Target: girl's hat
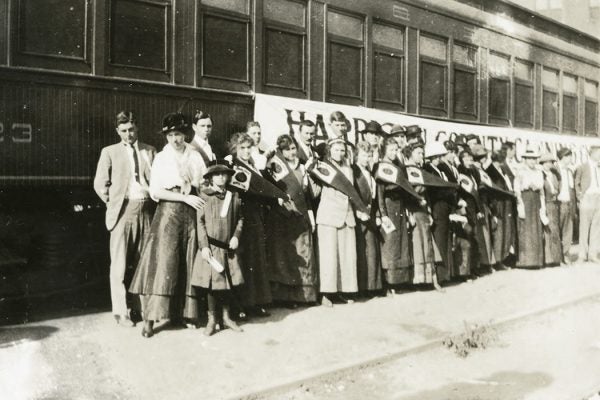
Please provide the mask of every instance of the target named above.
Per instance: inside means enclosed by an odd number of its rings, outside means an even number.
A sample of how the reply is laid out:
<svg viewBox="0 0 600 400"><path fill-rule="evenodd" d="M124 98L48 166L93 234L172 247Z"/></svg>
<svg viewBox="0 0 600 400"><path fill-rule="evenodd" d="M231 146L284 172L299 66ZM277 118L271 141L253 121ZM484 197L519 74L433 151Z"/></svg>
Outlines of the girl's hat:
<svg viewBox="0 0 600 400"><path fill-rule="evenodd" d="M210 165L205 172L203 176L206 179L210 178L212 175L220 173L225 173L231 176L236 172L231 168L224 164L215 163L217 164Z"/></svg>
<svg viewBox="0 0 600 400"><path fill-rule="evenodd" d="M381 126L378 122L373 120L367 123L365 128L364 133L372 133L377 135L381 135L383 132Z"/></svg>

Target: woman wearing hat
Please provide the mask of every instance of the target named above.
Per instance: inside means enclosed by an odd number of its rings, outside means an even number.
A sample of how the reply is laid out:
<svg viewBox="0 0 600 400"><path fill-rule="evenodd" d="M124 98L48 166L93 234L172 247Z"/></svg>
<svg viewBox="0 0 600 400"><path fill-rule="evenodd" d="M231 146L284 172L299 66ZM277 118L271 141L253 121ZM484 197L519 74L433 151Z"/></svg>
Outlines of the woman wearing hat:
<svg viewBox="0 0 600 400"><path fill-rule="evenodd" d="M409 222L412 227L412 232L411 236L414 271L413 284L432 284L436 290L443 290L438 282L435 263L442 261L439 251L434 241L431 229L432 225L432 220L428 210L428 204L424 202L420 203L415 199L409 197L405 204L409 217ZM421 144L418 143L404 147L403 151L406 160L406 166L421 168L423 164L424 150ZM417 193L425 193L425 187L417 184L413 186Z"/></svg>
<svg viewBox="0 0 600 400"><path fill-rule="evenodd" d="M206 292L208 309L208 321L204 332L205 336L210 336L216 331L216 313L222 307L222 326L237 332L243 331L230 317L230 310L233 300L232 289L244 283L239 263L238 250L243 224L243 216L241 210L241 200L238 193L227 190L227 185L234 171L226 165L214 164L208 167L204 175L207 185L202 189L200 197L205 201L204 207L197 212L197 229L199 250L196 254L191 282L195 286Z"/></svg>
<svg viewBox="0 0 600 400"><path fill-rule="evenodd" d="M169 319L173 321L186 320L188 327L197 327L198 307L195 292L190 282L193 263L197 248L196 231L196 211L202 208L204 201L195 194L203 179L202 172L203 163L200 154L185 142L188 125L181 113L172 113L164 116L162 133L168 142L161 152L157 154L153 165L150 183L150 193L153 199L159 203L152 222L148 239L130 287L130 292L140 295L143 307L144 327L141 334L145 337L152 337L154 321Z"/></svg>
<svg viewBox="0 0 600 400"><path fill-rule="evenodd" d="M546 221L545 203L544 196L544 177L542 172L538 167L537 162L539 158L539 152L530 148L523 154L524 164L516 173L514 188L517 199L519 254L516 266L522 268L541 268L544 264L544 237L542 220Z"/></svg>
<svg viewBox="0 0 600 400"><path fill-rule="evenodd" d="M548 223L544 230L544 266L556 266L560 265L562 258L560 228L559 202L558 197L560 186L559 174L555 167L556 158L551 154L547 153L540 157L539 163L542 167L542 171L544 176L544 194L546 214L548 219Z"/></svg>
<svg viewBox="0 0 600 400"><path fill-rule="evenodd" d="M394 285L413 283L413 271L410 250L411 243L407 225L408 218L405 206L405 193L400 190L398 186L382 180L377 180L377 196L379 211L382 220L381 229L381 250L382 266L384 273L384 280L391 296L395 292ZM394 137L388 137L383 140L381 151L381 161L373 169L383 168L387 165L397 168L398 145Z"/></svg>
<svg viewBox="0 0 600 400"><path fill-rule="evenodd" d="M291 135L282 135L277 139L276 152L267 163L271 175L276 185L287 194L296 206L298 213L283 212L284 208L276 207L267 215L267 250L273 299L291 308L296 308L299 304L316 303L318 293L317 281L318 282L316 258L313 243L313 233L315 229L315 222L312 208L311 187L314 187L314 183L307 173L305 166L300 161L298 157L297 145Z"/></svg>

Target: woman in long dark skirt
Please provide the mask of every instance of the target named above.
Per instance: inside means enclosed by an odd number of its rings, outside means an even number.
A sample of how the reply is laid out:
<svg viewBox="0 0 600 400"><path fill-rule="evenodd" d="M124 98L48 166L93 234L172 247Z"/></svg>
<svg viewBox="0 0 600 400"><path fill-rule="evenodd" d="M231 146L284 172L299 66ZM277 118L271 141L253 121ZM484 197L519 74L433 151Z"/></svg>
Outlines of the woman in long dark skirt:
<svg viewBox="0 0 600 400"><path fill-rule="evenodd" d="M540 157L539 162L542 166L544 177L544 192L546 215L548 219L548 224L544 228L544 266L556 266L560 265L562 257L562 253L560 233L560 220L558 195L560 187L560 182L554 169L554 164L556 160L552 154L545 154Z"/></svg>
<svg viewBox="0 0 600 400"><path fill-rule="evenodd" d="M272 302L272 296L268 271L266 247L265 218L267 207L271 200L245 191L241 196L243 201L242 206L242 212L244 216L244 228L241 239L241 258L245 284L240 289L241 302L245 310L239 313L243 320L248 312L251 315L261 317L270 315L265 308ZM234 166L239 166L250 170L262 176L262 172L255 165L252 156L253 139L247 133L235 133L230 140L230 149L232 153Z"/></svg>
<svg viewBox="0 0 600 400"><path fill-rule="evenodd" d="M397 186L378 180L377 187L377 195L379 211L381 218L381 253L383 276L389 294L394 295L396 285L413 283L413 268L410 253L411 242L407 227L407 215L404 203L406 196ZM383 140L381 151L381 160L377 168L387 164L395 168L400 168L395 163L398 152L398 144L393 137L388 137Z"/></svg>
<svg viewBox="0 0 600 400"><path fill-rule="evenodd" d="M275 207L267 215L267 251L273 300L277 301L290 308L295 308L302 304L308 304L317 302L318 288L318 273L313 238L315 223L309 187L314 185L305 168L298 158L296 141L289 135L281 135L277 141L277 150L275 154L267 163L269 170L276 185L288 195L295 205L298 213L287 212L283 207Z"/></svg>
<svg viewBox="0 0 600 400"><path fill-rule="evenodd" d="M185 140L188 126L182 114L172 113L164 118L162 131L168 143L161 152L157 154L152 167L150 183L150 193L153 199L159 202L150 230L149 236L130 287L130 292L140 295L143 310L144 326L141 334L145 337L150 337L154 334L153 327L154 321L169 319L173 321L184 320L189 327L197 327L198 309L196 294L190 282L194 258L197 249L196 230L196 210L200 209L204 202L195 194L202 181L202 158Z"/></svg>
<svg viewBox="0 0 600 400"><path fill-rule="evenodd" d="M356 147L354 171L355 186L364 203L367 205L371 218L367 221L359 221L356 226L357 273L358 279L358 287L359 291L371 295L382 289L382 277L379 238L377 219L377 189L375 180L371 174L370 167L374 149L366 142L359 142Z"/></svg>
<svg viewBox="0 0 600 400"><path fill-rule="evenodd" d="M539 155L536 150L528 149L522 157L524 160L524 166L518 170L515 180L514 188L517 199L519 250L518 261L516 266L520 268L541 268L544 264L544 235L542 222L545 218L544 177L542 171L538 169L537 162Z"/></svg>
<svg viewBox="0 0 600 400"><path fill-rule="evenodd" d="M435 289L439 291L443 290L438 282L435 262L441 263L442 259L433 237L432 228L432 218L428 211L428 203L420 202L413 198L409 198L405 203L408 214L409 222L412 227L411 237L414 271L413 284L432 284ZM421 168L424 160L424 152L423 145L419 142L407 146L403 149L403 153L406 160L406 166ZM413 186L417 193L425 193L425 186L417 184Z"/></svg>

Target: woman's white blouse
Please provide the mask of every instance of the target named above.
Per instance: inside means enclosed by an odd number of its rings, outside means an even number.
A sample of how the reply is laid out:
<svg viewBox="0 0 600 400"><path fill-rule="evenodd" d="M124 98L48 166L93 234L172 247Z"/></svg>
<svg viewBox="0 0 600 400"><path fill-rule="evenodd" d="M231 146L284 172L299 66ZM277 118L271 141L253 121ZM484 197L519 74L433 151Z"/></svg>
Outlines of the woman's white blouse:
<svg viewBox="0 0 600 400"><path fill-rule="evenodd" d="M543 172L538 169L533 169L526 167L519 169L517 174L517 178L515 181L515 190L521 191L528 190L538 191L543 189L544 185L544 179Z"/></svg>
<svg viewBox="0 0 600 400"><path fill-rule="evenodd" d="M167 144L162 151L157 154L152 165L150 183L150 194L152 198L156 200L156 193L158 189L171 189L175 187L179 187L184 188L190 185L198 188L203 181L203 161L201 155L187 143L183 153L179 153L173 149L171 145Z"/></svg>

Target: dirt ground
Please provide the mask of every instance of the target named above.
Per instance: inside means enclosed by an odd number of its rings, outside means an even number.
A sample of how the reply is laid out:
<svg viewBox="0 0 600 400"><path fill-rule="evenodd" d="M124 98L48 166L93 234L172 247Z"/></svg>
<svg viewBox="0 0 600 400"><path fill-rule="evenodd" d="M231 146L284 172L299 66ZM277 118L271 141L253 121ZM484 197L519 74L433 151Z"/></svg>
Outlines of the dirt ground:
<svg viewBox="0 0 600 400"><path fill-rule="evenodd" d="M494 331L497 336L496 341L489 348L472 350L465 358L459 357L449 349L442 346L422 353L406 357L390 363L356 371L339 379L316 382L285 392L257 398L263 400L360 400L364 399L409 400L465 400L570 399L577 400L586 398L600 388L600 298L569 307Z"/></svg>
<svg viewBox="0 0 600 400"><path fill-rule="evenodd" d="M255 398L254 394L276 387L309 381L315 377L377 360L394 358L400 353L437 345L446 337L462 332L465 323L487 324L521 317L547 309L600 294L600 265L584 264L536 271L514 270L501 272L467 283L448 287L445 293L424 290L327 308L314 307L295 310L273 309L271 317L243 324L244 333L223 331L207 339L201 331L166 326L149 340L140 335L141 328L119 328L108 311L10 326L0 327L0 398L12 400L104 400L121 399L165 400ZM542 318L530 330L501 333L500 338L504 344L460 359L447 349L401 357L394 368L367 369L364 374L348 374L348 378L311 389L287 394L301 398L379 399L468 398L463 396L447 397L441 393L473 393L474 399L492 389L503 396L486 398L517 398L524 390L529 397L546 392L546 399L562 398L547 394L571 384L578 389L584 388L582 379L600 370L597 365L599 350L589 348L598 330L597 303L572 315L564 311L562 325ZM595 391L591 388L579 398ZM540 364L528 364L538 359Z"/></svg>

